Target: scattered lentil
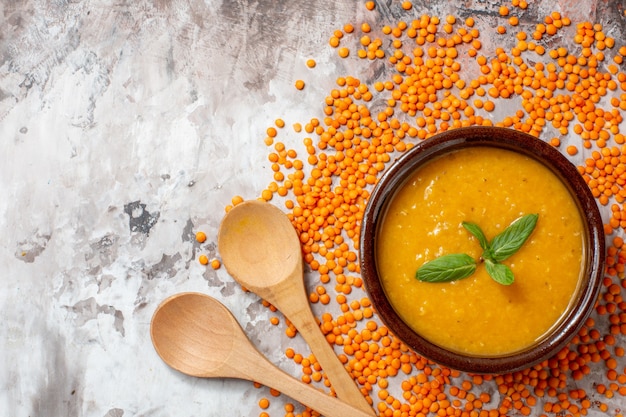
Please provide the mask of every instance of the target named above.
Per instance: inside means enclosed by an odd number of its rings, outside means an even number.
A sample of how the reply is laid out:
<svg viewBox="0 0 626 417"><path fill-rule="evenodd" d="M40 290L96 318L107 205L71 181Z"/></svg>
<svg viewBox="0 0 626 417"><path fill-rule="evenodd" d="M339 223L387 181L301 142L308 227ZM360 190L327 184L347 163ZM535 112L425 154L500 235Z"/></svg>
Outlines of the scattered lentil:
<svg viewBox="0 0 626 417"><path fill-rule="evenodd" d="M266 398L261 398L259 401L259 407L263 408L261 409L265 409L269 408L270 403L268 399Z"/></svg>
<svg viewBox="0 0 626 417"><path fill-rule="evenodd" d="M201 231L200 231L196 233L195 237L196 241L200 243L204 243L206 241L207 237L205 233Z"/></svg>
<svg viewBox="0 0 626 417"><path fill-rule="evenodd" d="M221 266L221 262L217 259L212 259L210 263L211 267L215 270L219 269Z"/></svg>

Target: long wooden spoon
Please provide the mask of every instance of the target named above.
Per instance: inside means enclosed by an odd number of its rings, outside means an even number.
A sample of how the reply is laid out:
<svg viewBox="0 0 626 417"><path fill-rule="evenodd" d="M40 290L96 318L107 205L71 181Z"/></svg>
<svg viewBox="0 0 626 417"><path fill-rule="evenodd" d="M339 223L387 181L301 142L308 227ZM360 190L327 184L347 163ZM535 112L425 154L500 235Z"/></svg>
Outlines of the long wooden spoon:
<svg viewBox="0 0 626 417"><path fill-rule="evenodd" d="M198 293L189 292L174 295L162 302L153 315L150 332L155 349L164 362L176 370L195 377L223 377L244 379L260 383L277 390L328 417L371 417L371 413L365 413L290 376L271 363L252 345L239 324L227 308L212 297Z"/></svg>
<svg viewBox="0 0 626 417"><path fill-rule="evenodd" d="M373 415L373 410L323 335L310 308L303 280L302 257L300 242L296 232L286 214L271 204L255 200L241 203L230 210L222 220L218 237L218 247L223 262L230 275L240 284L275 306L298 329L328 377L338 397L363 411Z"/></svg>

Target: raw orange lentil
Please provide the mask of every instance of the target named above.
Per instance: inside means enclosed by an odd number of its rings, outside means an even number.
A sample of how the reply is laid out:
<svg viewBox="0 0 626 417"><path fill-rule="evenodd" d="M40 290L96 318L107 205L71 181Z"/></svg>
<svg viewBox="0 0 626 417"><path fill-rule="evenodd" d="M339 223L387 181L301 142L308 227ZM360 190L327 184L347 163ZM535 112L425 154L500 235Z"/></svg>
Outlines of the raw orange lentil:
<svg viewBox="0 0 626 417"><path fill-rule="evenodd" d="M273 388L269 388L270 395L274 396L272 397L276 397L280 396L281 392Z"/></svg>
<svg viewBox="0 0 626 417"><path fill-rule="evenodd" d="M210 263L210 266L215 270L219 269L221 266L221 262L217 259L212 259Z"/></svg>
<svg viewBox="0 0 626 417"><path fill-rule="evenodd" d="M273 197L273 194L271 190L267 189L264 189L261 194L261 198L266 201L270 201Z"/></svg>
<svg viewBox="0 0 626 417"><path fill-rule="evenodd" d="M209 262L209 260L207 256L203 254L201 255L200 255L198 259L199 263L203 265L207 265Z"/></svg>
<svg viewBox="0 0 626 417"><path fill-rule="evenodd" d="M316 61L313 59L308 59L306 62L307 67L312 68L314 68L316 65Z"/></svg>
<svg viewBox="0 0 626 417"><path fill-rule="evenodd" d="M196 233L195 236L196 241L200 243L204 243L206 241L207 237L205 233L201 231L200 231Z"/></svg>
<svg viewBox="0 0 626 417"><path fill-rule="evenodd" d="M297 80L296 79L295 86L298 90L302 90L304 88L305 84L303 80Z"/></svg>
<svg viewBox="0 0 626 417"><path fill-rule="evenodd" d="M266 409L269 408L270 403L268 399L266 398L261 398L258 403L259 405L262 409Z"/></svg>

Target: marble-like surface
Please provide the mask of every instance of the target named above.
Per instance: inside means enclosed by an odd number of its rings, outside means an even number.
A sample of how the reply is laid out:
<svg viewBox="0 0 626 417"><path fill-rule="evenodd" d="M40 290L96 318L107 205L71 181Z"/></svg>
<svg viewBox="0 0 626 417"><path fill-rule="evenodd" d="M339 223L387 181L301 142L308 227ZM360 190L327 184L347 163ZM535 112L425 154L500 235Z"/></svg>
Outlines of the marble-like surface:
<svg viewBox="0 0 626 417"><path fill-rule="evenodd" d="M249 330L262 314L261 331L273 337L255 341L273 359L283 356L278 343L285 331L266 322L267 312L253 295L245 295L224 270L214 271L197 263L198 252L214 257L216 232L226 205L235 194L254 199L270 178L263 138L266 125L304 99L321 94L314 88L293 96L293 81L306 71L305 58L314 53L322 65L330 54L318 52L330 28L353 18L357 8L353 2L207 1L22 1L0 2L0 217L1 243L0 336L0 414L6 416L131 416L214 415L220 410L231 415L247 415L256 408L255 397L261 391L244 382L190 379L169 370L154 353L149 336L149 321L156 305L169 294L189 289L216 295ZM210 238L201 248L193 238L196 230L204 230ZM335 72L331 64L316 73Z"/></svg>
<svg viewBox="0 0 626 417"><path fill-rule="evenodd" d="M323 99L339 75L362 73L363 79L373 79L377 69L354 60L341 61L326 43L333 30L365 19L395 17L397 2L380 2L380 14L368 14L361 1L309 0L146 0L18 1L0 1L0 232L3 238L0 247L0 415L16 417L90 416L99 417L146 416L254 416L261 412L255 402L269 391L242 381L193 379L172 371L159 360L150 343L149 322L157 303L175 292L192 290L211 294L228 306L260 350L285 370L297 376L296 366L284 357L284 347L294 345L305 351L302 341L285 337L284 327L268 324L269 312L253 294L243 293L222 268L215 271L196 262L200 252L216 258L216 231L226 206L234 195L255 199L272 179L263 132L279 116L290 124L322 116ZM457 4L441 1L418 5L412 13L479 14L488 5L470 0ZM600 9L620 6L590 0L562 5L563 10L582 18L603 19ZM282 415L285 398L272 399L271 414ZM298 77L307 80L307 87L299 93L292 85ZM193 239L198 229L210 236L202 246ZM286 136L298 146L302 138L287 128ZM304 64L311 57L319 63L313 71ZM547 11L554 6L538 4Z"/></svg>

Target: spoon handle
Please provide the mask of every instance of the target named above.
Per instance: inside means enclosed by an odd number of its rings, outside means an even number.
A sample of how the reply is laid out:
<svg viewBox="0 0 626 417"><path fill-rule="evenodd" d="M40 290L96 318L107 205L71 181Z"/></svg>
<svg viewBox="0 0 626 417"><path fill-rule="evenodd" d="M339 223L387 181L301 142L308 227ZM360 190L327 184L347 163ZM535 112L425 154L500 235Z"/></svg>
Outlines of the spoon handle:
<svg viewBox="0 0 626 417"><path fill-rule="evenodd" d="M240 347L240 353L238 357L232 356L231 368L235 371L231 376L250 380L275 389L285 395L311 408L326 417L375 417L371 408L366 412L355 407L291 376L273 364L255 348L251 344L249 351Z"/></svg>
<svg viewBox="0 0 626 417"><path fill-rule="evenodd" d="M287 317L300 333L305 340L328 377L334 390L339 398L347 402L371 416L373 414L373 410L349 373L339 359L319 328L308 303L294 302L286 302L276 307Z"/></svg>

